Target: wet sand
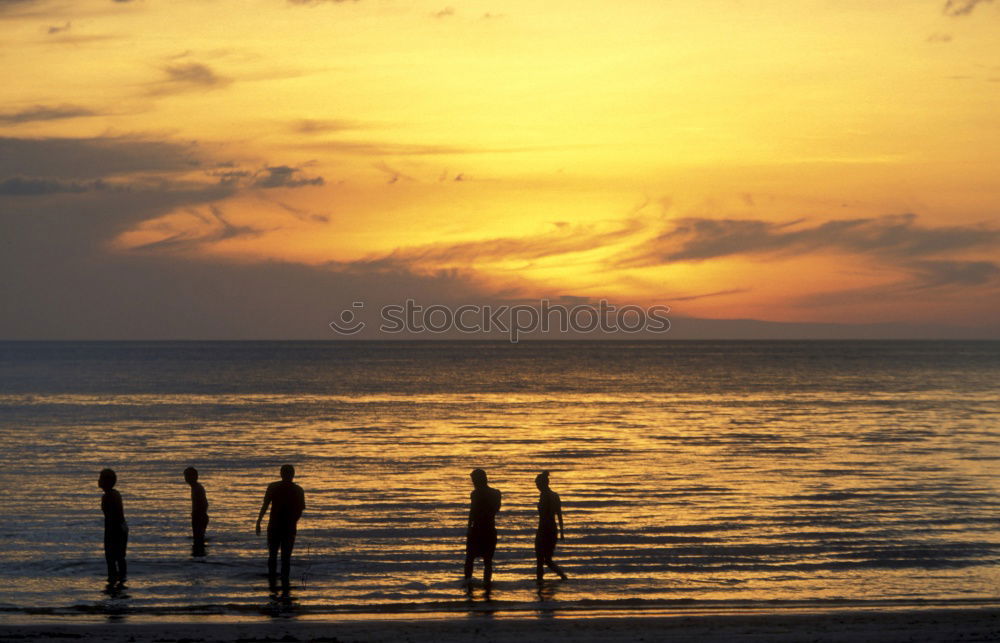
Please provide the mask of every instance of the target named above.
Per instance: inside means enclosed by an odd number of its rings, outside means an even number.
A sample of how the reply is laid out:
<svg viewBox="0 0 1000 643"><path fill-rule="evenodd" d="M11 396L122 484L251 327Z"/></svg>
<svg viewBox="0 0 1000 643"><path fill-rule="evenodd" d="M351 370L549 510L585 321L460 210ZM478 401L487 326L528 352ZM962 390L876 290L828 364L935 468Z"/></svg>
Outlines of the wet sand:
<svg viewBox="0 0 1000 643"><path fill-rule="evenodd" d="M521 643L528 641L695 641L705 643L732 641L812 641L835 642L872 641L888 642L923 641L1000 641L1000 607L968 609L933 609L878 611L780 612L737 614L693 614L645 616L590 617L568 616L524 618L473 616L463 618L351 620L329 621L284 619L232 622L190 620L185 622L110 622L98 623L56 622L0 626L0 641L66 641L188 643L235 641L240 643L366 641L403 641L441 643L452 641L491 641Z"/></svg>

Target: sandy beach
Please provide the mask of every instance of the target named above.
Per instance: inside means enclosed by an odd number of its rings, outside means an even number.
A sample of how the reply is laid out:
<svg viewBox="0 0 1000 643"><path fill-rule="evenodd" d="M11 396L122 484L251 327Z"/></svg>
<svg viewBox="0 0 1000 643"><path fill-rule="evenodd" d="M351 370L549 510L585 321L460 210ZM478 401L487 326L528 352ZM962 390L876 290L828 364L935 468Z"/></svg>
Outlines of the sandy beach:
<svg viewBox="0 0 1000 643"><path fill-rule="evenodd" d="M477 616L462 618L323 621L283 620L227 622L209 621L164 622L50 623L0 625L0 641L63 641L77 639L102 642L196 643L222 641L249 643L289 642L410 641L414 642L477 641L520 642L545 640L566 641L696 641L703 643L731 641L869 641L892 642L917 641L1000 641L1000 608L934 609L887 611L841 611L798 613L704 614L531 618Z"/></svg>

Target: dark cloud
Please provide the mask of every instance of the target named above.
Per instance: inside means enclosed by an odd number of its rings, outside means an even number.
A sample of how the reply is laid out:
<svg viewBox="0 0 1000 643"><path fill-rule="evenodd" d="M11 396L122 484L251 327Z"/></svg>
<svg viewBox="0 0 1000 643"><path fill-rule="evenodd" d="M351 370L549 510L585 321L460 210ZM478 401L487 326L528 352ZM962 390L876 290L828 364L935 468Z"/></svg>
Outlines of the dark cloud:
<svg viewBox="0 0 1000 643"><path fill-rule="evenodd" d="M220 207L210 203L206 208L208 215L202 215L200 211L189 209L189 213L193 214L198 218L211 224L209 231L181 231L159 240L130 248L131 251L139 252L146 251L164 251L171 252L191 250L206 244L238 238L254 237L262 235L266 230L249 226L235 225L226 217Z"/></svg>
<svg viewBox="0 0 1000 643"><path fill-rule="evenodd" d="M48 121L93 116L95 112L87 108L69 104L55 106L37 105L13 112L0 113L0 123L16 124L39 121Z"/></svg>
<svg viewBox="0 0 1000 643"><path fill-rule="evenodd" d="M1000 268L994 262L984 261L923 260L910 263L907 267L912 271L915 277L912 287L922 289L952 286L975 286L1000 283Z"/></svg>
<svg viewBox="0 0 1000 643"><path fill-rule="evenodd" d="M67 21L63 26L55 25L49 26L46 33L51 35L69 31L71 27L71 22Z"/></svg>
<svg viewBox="0 0 1000 643"><path fill-rule="evenodd" d="M295 132L306 134L318 134L355 129L360 128L359 124L353 121L339 120L302 119L292 123L290 129Z"/></svg>
<svg viewBox="0 0 1000 643"><path fill-rule="evenodd" d="M195 144L189 144L124 137L82 138L14 138L0 137L0 176L28 176L67 179L87 180L117 175L163 172L175 172L189 170L200 165Z"/></svg>
<svg viewBox="0 0 1000 643"><path fill-rule="evenodd" d="M994 0L947 0L943 8L943 12L947 15L954 16L961 16L970 14L978 5L992 2Z"/></svg>
<svg viewBox="0 0 1000 643"><path fill-rule="evenodd" d="M802 221L779 223L757 220L687 218L676 220L670 229L657 236L620 261L623 266L653 265L681 261L700 261L724 256L764 254L802 254L824 249L892 257L912 258L944 252L1000 245L1000 229L981 225L929 227L918 226L916 215L907 214L881 217L830 221L812 226L802 226Z"/></svg>
<svg viewBox="0 0 1000 643"><path fill-rule="evenodd" d="M324 184L324 179L320 176L310 178L303 176L302 171L297 168L283 165L266 167L255 179L252 184L254 187L267 188L290 188L306 186L320 186Z"/></svg>
<svg viewBox="0 0 1000 643"><path fill-rule="evenodd" d="M729 289L718 291L691 295L677 296L673 296L668 299L672 302L682 302L724 296L734 294L740 294L750 291L747 289Z"/></svg>
<svg viewBox="0 0 1000 643"><path fill-rule="evenodd" d="M111 188L110 184L100 179L91 181L77 181L35 177L14 176L0 180L0 195L17 196L33 196L63 193L80 193L95 190L105 190Z"/></svg>
<svg viewBox="0 0 1000 643"><path fill-rule="evenodd" d="M220 184L230 186L265 188L295 188L309 186L323 186L325 182L322 176L307 177L301 169L285 165L267 166L259 170L254 171L243 169L228 169L214 170L207 173L209 176L216 177Z"/></svg>
<svg viewBox="0 0 1000 643"><path fill-rule="evenodd" d="M219 75L207 65L197 62L180 62L168 65L161 70L166 74L163 80L154 84L148 93L155 96L194 91L202 91L222 88L230 84L232 79Z"/></svg>
<svg viewBox="0 0 1000 643"><path fill-rule="evenodd" d="M968 288L977 288L985 304L1000 297L1000 268L993 262L983 261L923 260L903 263L900 267L905 276L890 283L858 288L852 288L811 294L798 298L791 303L808 308L835 307L872 304L889 305L898 302L904 304L918 298L932 298L943 303L950 297L968 298Z"/></svg>
<svg viewBox="0 0 1000 643"><path fill-rule="evenodd" d="M448 6L430 15L434 16L433 17L441 19L444 18L452 17L456 15L456 10L452 6Z"/></svg>

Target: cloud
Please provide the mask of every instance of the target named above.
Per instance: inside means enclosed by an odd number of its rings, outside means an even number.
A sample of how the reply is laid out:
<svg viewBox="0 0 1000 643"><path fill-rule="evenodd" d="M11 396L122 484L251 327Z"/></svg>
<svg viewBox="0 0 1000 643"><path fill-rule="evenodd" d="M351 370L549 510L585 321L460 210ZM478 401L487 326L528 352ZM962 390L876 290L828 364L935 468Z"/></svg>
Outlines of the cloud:
<svg viewBox="0 0 1000 643"><path fill-rule="evenodd" d="M916 214L906 214L869 218L830 221L812 226L801 226L802 221L779 223L757 220L687 218L675 220L672 227L621 259L621 265L634 267L685 261L699 261L726 256L765 254L803 254L823 249L897 257L916 257L951 251L1000 245L1000 229L981 225L929 227L918 226Z"/></svg>
<svg viewBox="0 0 1000 643"><path fill-rule="evenodd" d="M202 91L222 88L230 84L232 79L219 75L207 65L197 62L179 62L162 68L165 78L153 86L149 93L155 96L193 91Z"/></svg>
<svg viewBox="0 0 1000 643"><path fill-rule="evenodd" d="M305 176L300 168L283 165L268 166L256 171L240 169L233 169L215 170L208 172L209 176L216 177L221 185L234 186L244 186L267 189L276 188L295 188L309 186L323 186L325 182L323 176L309 177Z"/></svg>
<svg viewBox="0 0 1000 643"><path fill-rule="evenodd" d="M14 176L0 180L0 195L17 196L33 196L63 193L79 193L97 190L111 189L111 185L100 179L86 182L61 180L49 178Z"/></svg>
<svg viewBox="0 0 1000 643"><path fill-rule="evenodd" d="M290 126L291 131L304 134L320 134L330 132L357 129L361 126L356 121L340 120L302 119L293 122Z"/></svg>
<svg viewBox="0 0 1000 643"><path fill-rule="evenodd" d="M947 15L952 16L958 16L969 15L978 5L992 2L992 0L947 0L943 8L943 12Z"/></svg>
<svg viewBox="0 0 1000 643"><path fill-rule="evenodd" d="M191 170L201 164L195 145L166 141L149 140L131 137L63 138L18 138L0 137L0 176L28 176L86 180L118 175L164 172L179 172Z"/></svg>
<svg viewBox="0 0 1000 643"><path fill-rule="evenodd" d="M456 10L452 6L448 6L440 10L431 14L433 17L441 19L444 18L452 17L456 15Z"/></svg>
<svg viewBox="0 0 1000 643"><path fill-rule="evenodd" d="M214 204L209 204L205 209L209 215L203 215L202 210L188 209L188 213L209 224L209 229L205 231L193 231L189 229L176 232L162 239L129 248L130 251L138 252L147 251L165 251L172 252L190 250L206 244L238 238L256 237L264 233L264 230L250 226L232 224L224 214L220 207Z"/></svg>
<svg viewBox="0 0 1000 643"><path fill-rule="evenodd" d="M473 267L478 264L501 261L531 261L573 253L584 252L623 241L641 230L643 225L636 217L617 222L614 226L604 229L594 225L555 226L553 231L533 236L517 237L500 237L466 242L433 244L398 248L386 255L365 260L368 265L386 267L391 266L415 269L437 268L451 266L466 266Z"/></svg>
<svg viewBox="0 0 1000 643"><path fill-rule="evenodd" d="M932 298L943 303L950 297L969 298L968 288L987 289L983 299L987 301L1000 295L1000 268L993 261L924 260L903 263L901 267L905 274L903 278L887 284L815 293L796 298L790 303L807 308L837 307L876 303L884 306L893 302L910 303L916 298Z"/></svg>
<svg viewBox="0 0 1000 643"><path fill-rule="evenodd" d="M957 285L968 286L975 286L1000 283L1000 268L993 262L983 261L925 260L910 263L908 267L915 275L913 287L919 289L934 288Z"/></svg>
<svg viewBox="0 0 1000 643"><path fill-rule="evenodd" d="M929 43L940 44L951 42L953 39L952 35L944 33L939 32L935 32L928 36L925 40Z"/></svg>
<svg viewBox="0 0 1000 643"><path fill-rule="evenodd" d="M18 124L39 121L48 121L84 117L97 115L93 110L76 105L64 104L55 106L37 105L13 112L0 113L0 123L11 124Z"/></svg>
<svg viewBox="0 0 1000 643"><path fill-rule="evenodd" d="M320 176L309 178L302 176L300 169L283 165L266 167L260 175L253 182L253 187L269 188L313 186L320 186L324 184L324 179Z"/></svg>
<svg viewBox="0 0 1000 643"><path fill-rule="evenodd" d="M55 25L49 26L46 33L51 35L56 34L63 32L69 31L71 27L71 22L67 21L63 26Z"/></svg>

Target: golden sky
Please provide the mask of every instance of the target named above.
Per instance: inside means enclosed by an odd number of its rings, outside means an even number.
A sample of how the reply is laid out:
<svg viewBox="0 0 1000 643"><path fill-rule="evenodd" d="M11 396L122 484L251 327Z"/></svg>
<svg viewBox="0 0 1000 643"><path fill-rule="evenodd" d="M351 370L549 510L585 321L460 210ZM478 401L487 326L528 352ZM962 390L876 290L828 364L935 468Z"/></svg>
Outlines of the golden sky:
<svg viewBox="0 0 1000 643"><path fill-rule="evenodd" d="M455 2L252 0L0 0L0 231L5 236L3 298L26 313L0 328L6 336L136 335L131 320L158 305L157 319L184 309L185 323L156 325L153 334L224 335L234 322L216 323L206 297L238 301L240 291L284 290L239 314L275 317L254 333L297 334L269 309L328 292L330 311L357 297L524 299L567 296L670 307L680 317L849 323L943 323L981 328L1000 325L1000 2L931 0L473 1Z"/></svg>

